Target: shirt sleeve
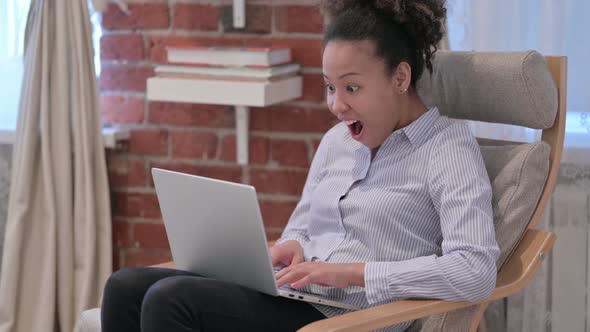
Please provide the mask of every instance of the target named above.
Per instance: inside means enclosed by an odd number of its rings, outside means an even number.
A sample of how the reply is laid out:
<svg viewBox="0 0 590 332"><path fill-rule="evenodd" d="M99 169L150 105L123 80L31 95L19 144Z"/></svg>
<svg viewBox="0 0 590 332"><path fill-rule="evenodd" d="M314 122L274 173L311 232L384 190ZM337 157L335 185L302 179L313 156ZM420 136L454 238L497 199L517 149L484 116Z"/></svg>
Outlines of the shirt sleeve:
<svg viewBox="0 0 590 332"><path fill-rule="evenodd" d="M322 171L325 167L326 156L329 149L330 141L330 134L333 130L327 132L322 139L315 154L309 169L307 177L301 197L288 222L281 236L276 243L279 244L289 240L296 240L305 248L304 244L309 241L307 230L308 224L309 213L311 205L311 197L314 190L321 179L322 175Z"/></svg>
<svg viewBox="0 0 590 332"><path fill-rule="evenodd" d="M439 215L442 234L442 255L425 256L403 261L389 262L368 262L365 266L365 283L367 300L371 304L381 303L403 298L433 298L452 301L478 301L488 298L494 289L496 281L496 261L499 255L499 250L495 237L492 206L492 190L478 144L466 126L462 124L455 124L444 130L439 136L437 145L434 149L429 167L428 184L432 202Z"/></svg>

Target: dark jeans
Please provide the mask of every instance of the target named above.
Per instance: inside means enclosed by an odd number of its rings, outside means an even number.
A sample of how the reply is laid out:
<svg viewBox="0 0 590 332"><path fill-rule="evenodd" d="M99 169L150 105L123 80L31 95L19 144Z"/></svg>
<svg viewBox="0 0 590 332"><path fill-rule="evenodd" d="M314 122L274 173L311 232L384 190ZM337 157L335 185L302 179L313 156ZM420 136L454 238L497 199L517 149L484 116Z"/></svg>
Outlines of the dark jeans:
<svg viewBox="0 0 590 332"><path fill-rule="evenodd" d="M307 303L268 295L236 285L202 277L191 273L177 270L145 267L146 268L129 268L117 271L109 279L105 287L101 312L102 332L128 331L147 331L169 332L182 331L294 331L312 322L325 318L323 314Z"/></svg>

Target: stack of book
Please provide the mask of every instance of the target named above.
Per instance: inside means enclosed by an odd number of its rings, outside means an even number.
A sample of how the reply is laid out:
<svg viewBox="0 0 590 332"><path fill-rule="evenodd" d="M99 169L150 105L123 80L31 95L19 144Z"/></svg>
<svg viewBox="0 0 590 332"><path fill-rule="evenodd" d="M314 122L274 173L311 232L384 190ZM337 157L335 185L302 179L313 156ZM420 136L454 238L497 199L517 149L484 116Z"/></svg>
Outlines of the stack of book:
<svg viewBox="0 0 590 332"><path fill-rule="evenodd" d="M156 66L155 71L158 76L203 79L270 81L278 80L297 75L300 69L300 64L291 63L291 51L287 48L247 48L225 47L168 47L167 51L168 65Z"/></svg>
<svg viewBox="0 0 590 332"><path fill-rule="evenodd" d="M168 100L222 104L235 104L242 101L242 105L259 106L299 97L301 93L301 87L300 64L292 63L291 52L290 48L266 48L206 47L193 46L189 47L167 47L167 54L168 64L155 67L156 77L148 80L148 90L152 89L152 95L164 96L169 95ZM252 95L260 91L263 100L253 99ZM180 93L192 95L186 97L180 96Z"/></svg>

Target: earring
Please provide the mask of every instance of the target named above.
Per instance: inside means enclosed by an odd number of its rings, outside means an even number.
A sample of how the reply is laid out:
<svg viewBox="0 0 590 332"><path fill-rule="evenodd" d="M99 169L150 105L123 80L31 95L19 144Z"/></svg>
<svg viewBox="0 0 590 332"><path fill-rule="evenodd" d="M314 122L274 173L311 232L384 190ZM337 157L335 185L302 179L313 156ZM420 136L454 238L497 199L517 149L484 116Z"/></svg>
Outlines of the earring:
<svg viewBox="0 0 590 332"><path fill-rule="evenodd" d="M399 93L402 94L406 92L407 92L407 88L400 88Z"/></svg>

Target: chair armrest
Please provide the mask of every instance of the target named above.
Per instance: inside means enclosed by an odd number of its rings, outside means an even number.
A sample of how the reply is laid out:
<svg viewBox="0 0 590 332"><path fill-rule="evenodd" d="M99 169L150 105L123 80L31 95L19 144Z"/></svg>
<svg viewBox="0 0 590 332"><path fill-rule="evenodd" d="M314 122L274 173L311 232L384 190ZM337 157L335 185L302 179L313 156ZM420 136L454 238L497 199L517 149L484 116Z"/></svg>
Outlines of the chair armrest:
<svg viewBox="0 0 590 332"><path fill-rule="evenodd" d="M512 254L498 273L495 290L492 294L490 299L494 300L506 297L514 294L524 289L540 269L543 259L549 255L554 245L556 238L555 233L536 229L528 229Z"/></svg>
<svg viewBox="0 0 590 332"><path fill-rule="evenodd" d="M300 332L347 332L370 331L423 317L467 307L474 303L464 302L451 302L439 300L402 300L371 308L337 316L314 322L298 330Z"/></svg>
<svg viewBox="0 0 590 332"><path fill-rule="evenodd" d="M368 331L409 321L474 305L480 303L484 303L511 295L523 289L530 281L539 269L543 259L550 251L555 241L555 233L538 230L528 229L510 259L500 271L497 278L497 286L489 299L479 302L454 302L439 300L403 300L322 320L310 324L297 331L304 332L345 332Z"/></svg>

